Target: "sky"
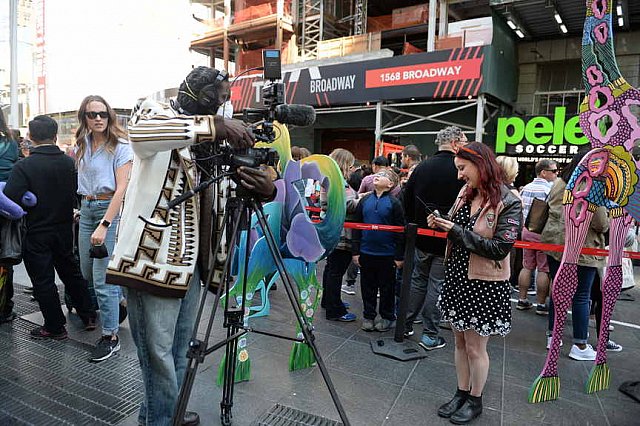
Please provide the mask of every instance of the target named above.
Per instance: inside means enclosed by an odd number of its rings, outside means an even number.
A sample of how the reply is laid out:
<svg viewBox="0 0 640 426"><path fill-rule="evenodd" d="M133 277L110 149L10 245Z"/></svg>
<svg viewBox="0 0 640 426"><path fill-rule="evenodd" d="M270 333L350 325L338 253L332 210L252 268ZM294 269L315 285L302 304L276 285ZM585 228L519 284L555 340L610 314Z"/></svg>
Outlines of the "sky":
<svg viewBox="0 0 640 426"><path fill-rule="evenodd" d="M103 95L114 108L131 108L137 99L178 85L193 66L206 65L208 61L203 57L189 52L189 46L194 30L190 0L45 0L46 108L47 113L76 110L84 97L90 94ZM0 83L9 81L9 0L0 0L0 70ZM38 73L31 71L33 52L31 48L35 33L33 28L21 28L19 36L19 72L20 80L31 80L34 84Z"/></svg>

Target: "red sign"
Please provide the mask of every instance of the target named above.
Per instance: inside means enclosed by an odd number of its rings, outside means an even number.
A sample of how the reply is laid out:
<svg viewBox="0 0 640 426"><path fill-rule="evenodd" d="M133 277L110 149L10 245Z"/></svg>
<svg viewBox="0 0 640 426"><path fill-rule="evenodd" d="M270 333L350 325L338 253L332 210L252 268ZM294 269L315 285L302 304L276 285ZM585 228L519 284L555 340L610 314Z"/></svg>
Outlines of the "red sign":
<svg viewBox="0 0 640 426"><path fill-rule="evenodd" d="M418 64L414 65L368 70L366 72L365 88L372 88L430 83L446 81L478 79L481 74L482 58L474 58L465 60Z"/></svg>

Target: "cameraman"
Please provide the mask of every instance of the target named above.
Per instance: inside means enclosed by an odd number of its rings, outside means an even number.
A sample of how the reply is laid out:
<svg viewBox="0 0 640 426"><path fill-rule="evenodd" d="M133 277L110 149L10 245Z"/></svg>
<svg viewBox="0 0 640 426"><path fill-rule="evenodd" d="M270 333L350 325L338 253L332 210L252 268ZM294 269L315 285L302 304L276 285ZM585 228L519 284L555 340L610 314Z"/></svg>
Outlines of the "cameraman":
<svg viewBox="0 0 640 426"><path fill-rule="evenodd" d="M254 144L253 135L241 121L214 115L228 99L230 88L226 72L206 67L197 67L188 74L180 86L177 100L168 105L149 99L142 101L133 111L129 127L131 146L135 155L130 182L118 232L119 237L107 273L107 283L126 286L131 331L136 345L145 387L145 394L137 422L142 425L170 425L187 364L186 355L197 311L199 280L205 278L204 265L197 265L198 253L210 250L210 239L199 236L200 224L210 223L211 207L194 196L171 210L166 210L167 203L208 177L204 172L200 177L197 153L212 143L225 139L235 148L248 148ZM268 174L260 170L240 167L237 172L241 184L265 200L275 197L275 188ZM183 425L199 425L198 413L186 412Z"/></svg>

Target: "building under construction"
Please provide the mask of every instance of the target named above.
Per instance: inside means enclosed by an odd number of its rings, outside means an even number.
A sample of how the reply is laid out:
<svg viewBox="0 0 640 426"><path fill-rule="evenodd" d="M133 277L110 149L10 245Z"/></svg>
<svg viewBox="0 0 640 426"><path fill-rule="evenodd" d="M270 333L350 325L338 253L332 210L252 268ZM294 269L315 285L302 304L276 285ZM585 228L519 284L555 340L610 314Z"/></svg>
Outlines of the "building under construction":
<svg viewBox="0 0 640 426"><path fill-rule="evenodd" d="M454 124L462 128L471 140L495 143L498 117L510 116L553 115L556 107L566 107L567 117L577 114L577 102L584 90L581 84L580 53L584 0L394 0L192 0L203 16L193 16L205 24L205 31L192 40L191 48L209 56L213 65L222 63L234 76L261 65L262 48L281 49L287 102L313 105L318 118L312 128L292 129L292 143L305 146L316 152L328 153L335 147L349 148L359 159L367 160L376 153L412 143L428 154L434 151L434 135L444 126ZM620 1L618 21L625 24L617 28L621 63L636 61L638 56L626 46L638 46L636 34L629 31L629 23L639 19L640 6ZM264 83L259 71L246 73L233 84L232 97L235 111L261 105L260 89ZM563 61L561 73L556 72L559 61Z"/></svg>

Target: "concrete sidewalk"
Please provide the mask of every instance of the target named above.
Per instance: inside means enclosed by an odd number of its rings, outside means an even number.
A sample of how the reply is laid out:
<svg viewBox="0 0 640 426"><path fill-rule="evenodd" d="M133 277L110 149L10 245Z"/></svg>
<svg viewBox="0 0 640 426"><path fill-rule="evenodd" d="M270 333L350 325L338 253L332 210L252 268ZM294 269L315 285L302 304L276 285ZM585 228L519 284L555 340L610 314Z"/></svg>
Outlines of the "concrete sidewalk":
<svg viewBox="0 0 640 426"><path fill-rule="evenodd" d="M72 315L69 326L70 338L67 342L40 342L26 351L21 339L32 325L41 321L40 313L27 313L34 308L26 295L19 295L17 301L23 311L16 323L0 326L0 334L5 344L0 355L0 366L13 365L12 376L0 378L0 424L109 424L138 425L136 408L142 393L135 349L126 322L121 332L121 350L118 355L98 365L86 362L91 346L99 337L100 331L90 333L79 331L79 320ZM528 388L544 365L546 317L535 316L534 311L513 311L513 331L505 338L492 337L488 343L491 367L483 398L484 412L474 425L495 425L551 424L556 425L636 425L640 416L640 405L617 390L621 382L640 379L640 289L629 291L638 301L619 301L613 319L630 325L616 324L610 337L625 348L620 353L608 353L612 376L610 389L593 395L584 393L584 386L592 363L573 361L567 357L571 339L571 320L567 326L559 368L562 386L559 400L540 404L527 403ZM442 425L450 423L436 416L437 407L448 400L456 389L452 333L448 330L442 331L448 346L428 353L427 358L405 363L374 355L369 340L393 334L367 333L360 329L360 322L340 323L326 321L321 310L315 314L316 341L351 423L355 425ZM235 385L233 425L249 425L277 403L334 420L340 420L317 367L289 373L287 365L292 342L250 333L248 346L252 365L252 380ZM203 425L218 425L221 390L215 384L222 350L208 356L199 369L188 409L200 413ZM295 336L295 321L282 286L270 294L271 316L252 320L251 325L257 329ZM54 390L46 398L60 413L49 422L28 419L47 419L41 412L37 418L15 395L8 397L6 388L18 386L26 393L48 387ZM87 379L97 391L79 396L67 390ZM29 366L38 364L47 370L47 378L35 383ZM351 311L361 317L361 298L343 295L343 300L352 304ZM221 325L221 312L214 324L213 343L220 340L227 334ZM39 353L61 353L68 361L41 357L28 361ZM28 280L21 266L16 269L15 283L27 284ZM110 386L111 399L98 390L102 386ZM65 410L73 412L76 420L65 418ZM590 328L590 342L595 345L595 330ZM114 375L106 384L101 381L107 373ZM201 334L206 324L206 317L200 325ZM416 327L415 341L420 334L420 327ZM32 410L47 411L36 405ZM208 300L208 309L213 299L212 295Z"/></svg>

